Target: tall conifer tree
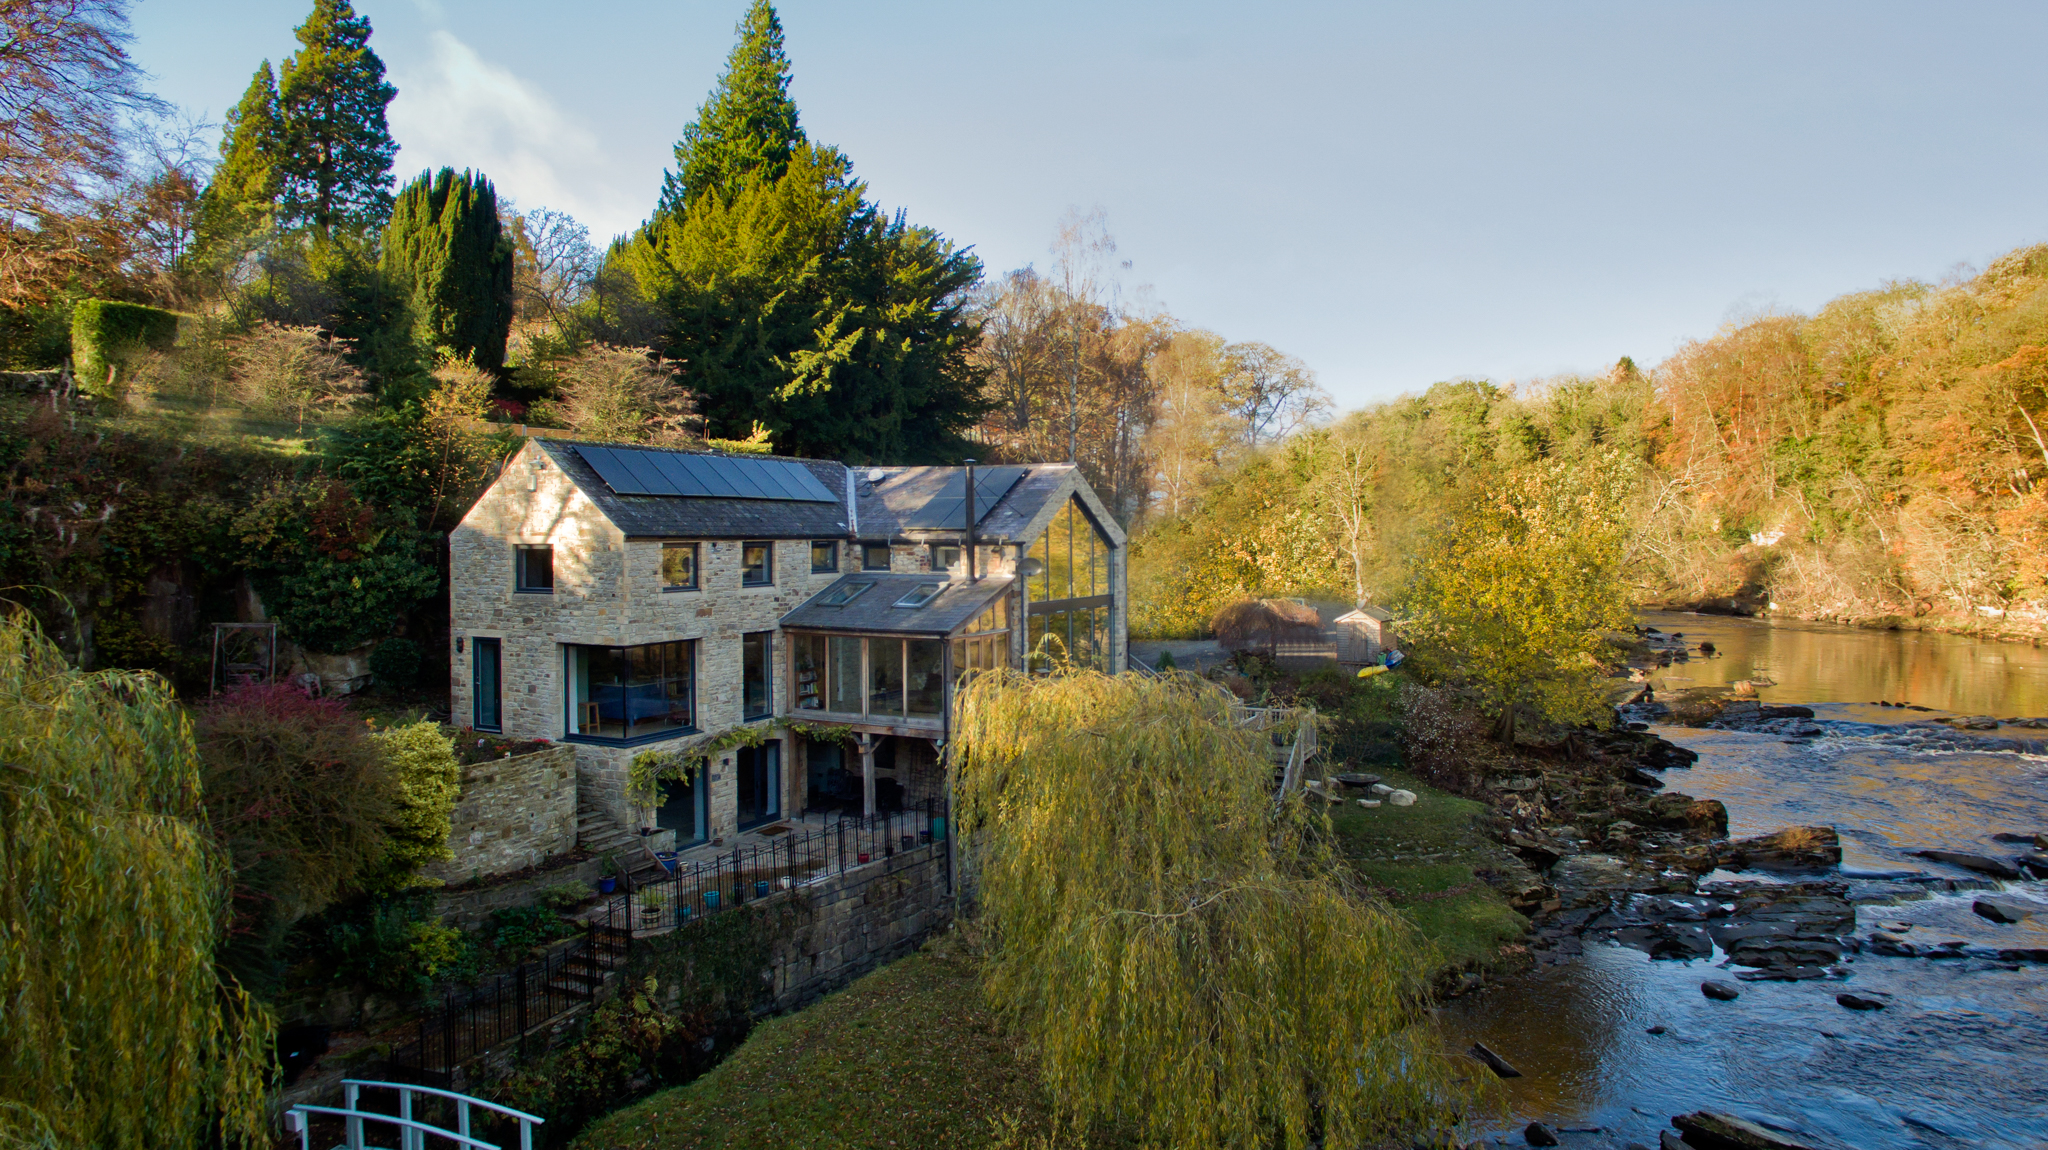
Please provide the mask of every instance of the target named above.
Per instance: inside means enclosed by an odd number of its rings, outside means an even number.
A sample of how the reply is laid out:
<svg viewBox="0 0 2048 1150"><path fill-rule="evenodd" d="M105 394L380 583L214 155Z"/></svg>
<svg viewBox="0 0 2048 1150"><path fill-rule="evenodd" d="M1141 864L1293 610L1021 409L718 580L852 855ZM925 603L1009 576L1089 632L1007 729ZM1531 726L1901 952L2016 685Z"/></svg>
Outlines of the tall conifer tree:
<svg viewBox="0 0 2048 1150"><path fill-rule="evenodd" d="M740 38L729 56L725 73L675 147L676 170L665 175L661 211L676 212L713 190L729 202L743 180L753 177L772 182L784 175L795 149L806 141L796 107L788 92L791 68L784 50L783 25L769 0L755 0L736 30Z"/></svg>
<svg viewBox="0 0 2048 1150"><path fill-rule="evenodd" d="M677 163L653 219L607 256L607 270L636 285L639 303L655 305L667 318L663 349L681 363L713 435L744 436L756 419L769 425L777 448L791 453L888 462L946 461L964 449L963 434L984 409L976 370L965 357L979 330L963 311L962 295L981 279L980 261L933 231L890 218L869 202L841 152L806 141L788 93L790 74L779 20L768 0L753 0L723 76L676 148ZM622 314L632 310L615 301L604 305Z"/></svg>
<svg viewBox="0 0 2048 1150"><path fill-rule="evenodd" d="M265 60L240 101L230 113L221 147L222 159L201 199L199 227L205 242L216 242L249 234L271 221L284 180L281 168L286 137L280 115L277 84L269 61Z"/></svg>
<svg viewBox="0 0 2048 1150"><path fill-rule="evenodd" d="M285 210L292 223L309 223L324 232L335 227L362 227L379 225L392 209L392 163L398 147L389 132L385 110L397 91L386 79L383 61L369 48L370 21L354 12L348 0L315 0L312 12L296 32L302 48L284 63L278 94L288 142L283 163Z"/></svg>
<svg viewBox="0 0 2048 1150"><path fill-rule="evenodd" d="M513 307L514 244L501 225L494 187L482 174L443 168L438 174L424 173L399 192L383 240L382 266L387 282L408 297L416 338L444 353L469 360L477 367L494 371L502 368Z"/></svg>

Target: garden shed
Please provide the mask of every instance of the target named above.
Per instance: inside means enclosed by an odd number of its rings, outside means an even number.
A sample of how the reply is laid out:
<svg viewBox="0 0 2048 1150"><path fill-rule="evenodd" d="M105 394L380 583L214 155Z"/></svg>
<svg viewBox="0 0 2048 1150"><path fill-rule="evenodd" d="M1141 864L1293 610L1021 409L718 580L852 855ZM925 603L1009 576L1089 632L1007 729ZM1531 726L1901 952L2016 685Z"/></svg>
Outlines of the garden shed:
<svg viewBox="0 0 2048 1150"><path fill-rule="evenodd" d="M1362 606L1337 618L1333 623L1338 662L1353 664L1374 664L1379 662L1383 652L1395 645L1395 639L1389 627L1393 615L1381 607Z"/></svg>

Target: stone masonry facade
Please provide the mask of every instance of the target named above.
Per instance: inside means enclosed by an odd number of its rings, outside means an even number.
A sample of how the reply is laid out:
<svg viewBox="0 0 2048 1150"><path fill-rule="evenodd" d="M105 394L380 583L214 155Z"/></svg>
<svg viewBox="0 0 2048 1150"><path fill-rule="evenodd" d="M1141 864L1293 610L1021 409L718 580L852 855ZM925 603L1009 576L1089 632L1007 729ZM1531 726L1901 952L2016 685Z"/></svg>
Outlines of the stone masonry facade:
<svg viewBox="0 0 2048 1150"><path fill-rule="evenodd" d="M699 544L698 590L665 590L661 573L662 540L628 538L530 441L507 463L503 473L450 535L451 591L451 709L459 726L474 721L473 639L483 637L501 641L501 733L512 738L563 739L566 725L564 645L629 646L683 640L695 640L696 726L711 735L742 724L742 639L749 633L771 632L771 718L753 721L772 724L786 709L786 645L779 618L844 574L860 570L859 548L844 538L837 539L838 570L812 574L809 539L774 540L772 586L741 586L741 539L672 539ZM627 763L650 744L611 746L575 743L576 781L585 805L602 809L624 828L640 827L643 814L626 799ZM709 838L718 839L738 831L738 798L730 753L709 764ZM540 544L553 546L553 587L550 594L514 591L515 546ZM782 737L783 811L801 807L803 780L799 738ZM928 569L925 547L893 546L890 569L906 573Z"/></svg>
<svg viewBox="0 0 2048 1150"><path fill-rule="evenodd" d="M577 834L576 747L558 743L541 751L464 766L448 844L454 858L422 868L426 876L449 884L491 878L531 866L538 867L574 848Z"/></svg>

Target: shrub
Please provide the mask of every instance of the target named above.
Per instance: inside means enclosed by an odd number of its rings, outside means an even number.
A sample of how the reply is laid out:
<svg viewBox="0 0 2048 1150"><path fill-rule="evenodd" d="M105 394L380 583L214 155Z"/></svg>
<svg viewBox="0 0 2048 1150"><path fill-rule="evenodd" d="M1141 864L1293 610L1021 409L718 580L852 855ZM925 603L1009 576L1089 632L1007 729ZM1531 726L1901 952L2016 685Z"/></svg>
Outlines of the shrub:
<svg viewBox="0 0 2048 1150"><path fill-rule="evenodd" d="M552 885L539 892L538 900L541 905L557 913L565 913L574 909L587 900L590 894L590 888L586 885L572 882Z"/></svg>
<svg viewBox="0 0 2048 1150"><path fill-rule="evenodd" d="M695 424L694 405L690 392L679 383L674 368L659 363L645 350L594 345L557 366L562 412L575 429L608 440L633 442L692 443L689 428Z"/></svg>
<svg viewBox="0 0 2048 1150"><path fill-rule="evenodd" d="M552 1136L566 1137L631 1095L637 1080L648 1079L656 1087L686 1080L700 1067L698 1043L712 1032L701 1016L684 1019L663 1012L657 1000L658 980L652 976L596 1009L582 1038L506 1082L502 1095L515 1106L546 1118Z"/></svg>
<svg viewBox="0 0 2048 1150"><path fill-rule="evenodd" d="M422 535L411 527L397 525L377 534L371 552L354 555L317 554L307 557L299 569L267 580L266 600L274 604L273 615L291 638L316 651L344 652L387 635L412 608L440 588L440 575L422 556Z"/></svg>
<svg viewBox="0 0 2048 1150"><path fill-rule="evenodd" d="M369 736L379 745L393 777L396 798L381 886L389 890L417 884L414 875L424 863L452 858L447 842L452 829L451 816L459 792L461 771L451 741L434 722L425 720Z"/></svg>
<svg viewBox="0 0 2048 1150"><path fill-rule="evenodd" d="M473 944L461 931L443 924L433 916L427 900L413 893L394 897L362 900L331 915L325 931L325 956L335 964L335 976L342 981L393 994L423 994L445 979L475 975L479 963Z"/></svg>
<svg viewBox="0 0 2048 1150"><path fill-rule="evenodd" d="M381 642L371 654L369 668L376 685L394 690L401 690L411 687L417 680L423 659L420 647L409 639L394 637Z"/></svg>
<svg viewBox="0 0 2048 1150"><path fill-rule="evenodd" d="M178 314L145 305L87 298L74 305L72 315L72 355L75 372L88 390L106 388L110 366L124 365L129 356L145 348L166 352L176 343Z"/></svg>
<svg viewBox="0 0 2048 1150"><path fill-rule="evenodd" d="M508 957L516 962L528 948L568 936L574 929L546 904L501 909L491 913L485 933L491 947L498 952L511 952Z"/></svg>
<svg viewBox="0 0 2048 1150"><path fill-rule="evenodd" d="M290 418L301 428L316 412L344 410L365 393L363 374L346 360L343 347L314 328L263 323L237 342L234 351L234 381L239 399L251 408L281 418Z"/></svg>
<svg viewBox="0 0 2048 1150"><path fill-rule="evenodd" d="M193 713L196 741L203 768L203 792L213 836L226 852L235 874L225 962L245 983L266 987L277 975L277 954L292 924L323 909L380 864L386 852L394 799L391 775L383 753L338 701L311 698L293 687L277 684L236 687Z"/></svg>

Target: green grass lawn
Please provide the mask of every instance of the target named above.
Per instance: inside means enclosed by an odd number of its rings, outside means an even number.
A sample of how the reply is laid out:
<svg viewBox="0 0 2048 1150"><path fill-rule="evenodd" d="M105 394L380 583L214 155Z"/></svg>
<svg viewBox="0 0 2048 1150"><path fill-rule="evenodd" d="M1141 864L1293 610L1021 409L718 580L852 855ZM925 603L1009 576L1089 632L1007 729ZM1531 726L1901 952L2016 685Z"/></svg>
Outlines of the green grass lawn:
<svg viewBox="0 0 2048 1150"><path fill-rule="evenodd" d="M1503 897L1473 873L1498 858L1503 849L1475 825L1486 805L1431 788L1398 771L1376 766L1388 785L1412 791L1419 797L1415 806L1365 808L1350 800L1332 810L1332 822L1341 852L1352 867L1439 948L1446 966L1456 969L1491 963L1501 947L1518 940L1528 923Z"/></svg>
<svg viewBox="0 0 2048 1150"><path fill-rule="evenodd" d="M1051 1119L1031 1066L997 1030L968 961L925 952L892 963L804 1010L765 1022L724 1062L695 1082L662 1092L592 1123L573 1144L583 1150L788 1147L888 1148L985 1146L995 1142L994 1120L1015 1117L1025 1135L1049 1131Z"/></svg>

